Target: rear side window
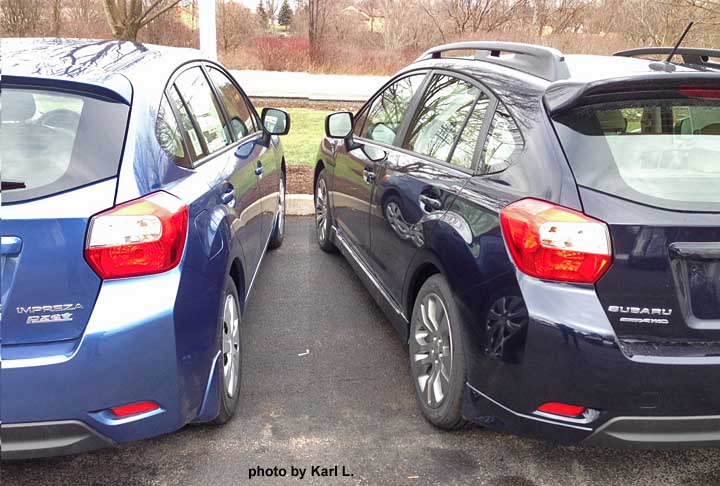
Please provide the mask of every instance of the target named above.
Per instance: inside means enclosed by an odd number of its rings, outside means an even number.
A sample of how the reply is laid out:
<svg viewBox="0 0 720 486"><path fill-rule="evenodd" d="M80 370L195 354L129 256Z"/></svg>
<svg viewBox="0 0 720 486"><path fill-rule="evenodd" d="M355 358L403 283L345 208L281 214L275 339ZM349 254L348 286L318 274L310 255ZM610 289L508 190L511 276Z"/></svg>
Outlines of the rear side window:
<svg viewBox="0 0 720 486"><path fill-rule="evenodd" d="M94 183L117 175L125 138L129 107L117 102L94 98L80 94L62 93L29 88L2 88L2 95L0 141L0 155L2 162L2 203L19 202L48 196Z"/></svg>
<svg viewBox="0 0 720 486"><path fill-rule="evenodd" d="M524 142L519 128L514 120L502 104L498 104L496 111L491 122L487 138L482 155L482 160L481 173L486 174L491 174L501 172L510 166L522 151L524 147Z"/></svg>
<svg viewBox="0 0 720 486"><path fill-rule="evenodd" d="M373 101L366 113L362 116L364 125L360 133L360 137L366 139L390 145L394 143L412 99L425 78L425 74L418 74L405 77L390 85Z"/></svg>
<svg viewBox="0 0 720 486"><path fill-rule="evenodd" d="M221 100L224 105L228 115L231 130L236 138L239 140L257 131L252 113L243 96L237 88L225 74L213 68L209 69L210 78L217 89Z"/></svg>
<svg viewBox="0 0 720 486"><path fill-rule="evenodd" d="M222 149L233 142L222 117L209 84L202 71L198 66L189 69L178 76L175 82L178 91L190 115L197 124L209 155Z"/></svg>
<svg viewBox="0 0 720 486"><path fill-rule="evenodd" d="M720 211L720 99L678 98L669 99L613 102L582 107L556 117L554 121L573 170L580 185L635 201L659 207L679 210Z"/></svg>
<svg viewBox="0 0 720 486"><path fill-rule="evenodd" d="M158 113L156 128L156 135L159 143L163 149L173 161L179 165L189 167L189 161L184 146L181 132L167 99L164 95Z"/></svg>
<svg viewBox="0 0 720 486"><path fill-rule="evenodd" d="M446 162L450 162L465 169L471 169L478 138L488 104L488 98L479 88L465 81L445 75L435 75L430 83L410 126L403 148L427 156ZM460 150L455 150L460 141Z"/></svg>

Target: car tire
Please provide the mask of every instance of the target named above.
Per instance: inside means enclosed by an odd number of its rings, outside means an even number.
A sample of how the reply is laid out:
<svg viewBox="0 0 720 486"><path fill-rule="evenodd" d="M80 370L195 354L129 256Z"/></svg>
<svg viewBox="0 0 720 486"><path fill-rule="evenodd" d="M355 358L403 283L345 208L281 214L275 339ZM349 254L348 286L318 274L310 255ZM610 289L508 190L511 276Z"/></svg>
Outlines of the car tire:
<svg viewBox="0 0 720 486"><path fill-rule="evenodd" d="M241 315L238 292L232 278L228 275L220 306L219 325L219 349L220 355L219 360L220 370L219 405L220 411L214 423L220 425L227 423L233 416L237 408L241 386L242 366Z"/></svg>
<svg viewBox="0 0 720 486"><path fill-rule="evenodd" d="M465 427L468 423L461 414L464 388L466 380L466 364L463 340L463 326L460 313L449 285L443 275L434 275L423 284L416 298L410 326L409 347L410 366L418 403L424 417L436 427L448 430L455 430Z"/></svg>
<svg viewBox="0 0 720 486"><path fill-rule="evenodd" d="M328 183L326 171L322 170L318 176L315 186L314 194L316 233L319 246L323 251L330 252L336 251L336 247L332 241L331 234L331 210L329 198Z"/></svg>
<svg viewBox="0 0 720 486"><path fill-rule="evenodd" d="M284 172L282 172L280 177L279 190L279 199L278 212L271 237L267 246L271 249L277 249L282 245L285 233L286 213L286 177Z"/></svg>

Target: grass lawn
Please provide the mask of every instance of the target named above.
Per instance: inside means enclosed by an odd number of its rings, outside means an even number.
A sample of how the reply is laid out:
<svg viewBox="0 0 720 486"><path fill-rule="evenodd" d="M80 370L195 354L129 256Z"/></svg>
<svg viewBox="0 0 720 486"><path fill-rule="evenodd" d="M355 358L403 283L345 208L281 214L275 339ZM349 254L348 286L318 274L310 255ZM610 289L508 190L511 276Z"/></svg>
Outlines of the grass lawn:
<svg viewBox="0 0 720 486"><path fill-rule="evenodd" d="M305 108L290 108L284 110L289 113L291 120L291 129L289 135L281 138L284 150L286 161L289 165L303 165L313 167L316 161L315 158L318 152L320 142L324 135L324 130L325 118L332 112L328 111Z"/></svg>

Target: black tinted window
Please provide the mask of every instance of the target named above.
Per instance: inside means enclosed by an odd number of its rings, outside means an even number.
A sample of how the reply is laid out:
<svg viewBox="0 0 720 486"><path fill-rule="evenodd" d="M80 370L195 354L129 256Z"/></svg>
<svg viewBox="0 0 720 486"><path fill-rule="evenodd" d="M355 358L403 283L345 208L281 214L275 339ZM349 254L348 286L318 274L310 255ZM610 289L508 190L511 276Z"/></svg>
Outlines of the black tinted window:
<svg viewBox="0 0 720 486"><path fill-rule="evenodd" d="M3 203L10 203L48 196L115 176L118 170L125 136L129 107L120 103L92 98L78 94L61 93L36 89L2 88L0 155L2 161Z"/></svg>
<svg viewBox="0 0 720 486"><path fill-rule="evenodd" d="M224 73L212 68L209 69L210 76L219 93L221 100L224 105L228 115L231 129L237 140L241 139L254 132L257 131L252 113L250 109L241 93Z"/></svg>
<svg viewBox="0 0 720 486"><path fill-rule="evenodd" d="M524 147L524 142L518 126L502 104L499 104L491 122L482 157L482 163L481 172L487 174L501 172L511 165L522 151Z"/></svg>
<svg viewBox="0 0 720 486"><path fill-rule="evenodd" d="M488 98L475 86L462 80L444 75L436 75L430 82L411 124L403 147L408 150L443 161L452 162L461 167L468 169L472 167L475 145L477 141L488 104ZM456 145L461 139L463 134L460 150L455 154ZM466 132L466 126L472 116L472 122Z"/></svg>

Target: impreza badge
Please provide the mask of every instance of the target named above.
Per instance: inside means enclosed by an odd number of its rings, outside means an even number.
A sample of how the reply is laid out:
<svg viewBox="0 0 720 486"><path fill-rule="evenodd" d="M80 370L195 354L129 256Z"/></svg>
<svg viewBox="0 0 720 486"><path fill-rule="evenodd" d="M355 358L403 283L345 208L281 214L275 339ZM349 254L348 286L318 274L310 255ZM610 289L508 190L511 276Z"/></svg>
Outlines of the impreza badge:
<svg viewBox="0 0 720 486"><path fill-rule="evenodd" d="M67 304L21 307L17 307L16 310L18 315L27 315L26 324L46 324L53 323L70 322L74 320L74 312L78 310L83 310L84 308L80 303L75 304Z"/></svg>

